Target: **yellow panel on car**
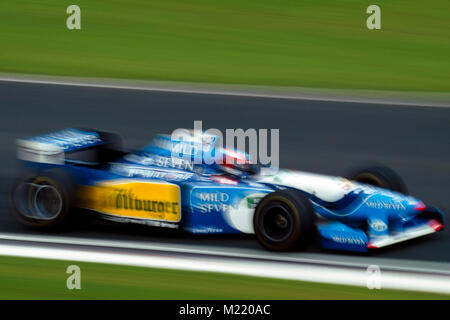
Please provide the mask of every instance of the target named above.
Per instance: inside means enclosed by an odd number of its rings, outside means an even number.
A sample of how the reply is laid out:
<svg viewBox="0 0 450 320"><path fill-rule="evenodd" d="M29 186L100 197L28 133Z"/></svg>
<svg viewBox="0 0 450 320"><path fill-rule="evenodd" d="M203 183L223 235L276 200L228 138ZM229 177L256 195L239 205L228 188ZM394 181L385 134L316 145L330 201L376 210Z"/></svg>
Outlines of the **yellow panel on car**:
<svg viewBox="0 0 450 320"><path fill-rule="evenodd" d="M168 183L125 180L120 180L103 182L94 186L84 187L79 191L78 196L80 203L80 207L86 208L107 214L133 218L147 219L174 222L179 222L181 218L180 191L179 186Z"/></svg>

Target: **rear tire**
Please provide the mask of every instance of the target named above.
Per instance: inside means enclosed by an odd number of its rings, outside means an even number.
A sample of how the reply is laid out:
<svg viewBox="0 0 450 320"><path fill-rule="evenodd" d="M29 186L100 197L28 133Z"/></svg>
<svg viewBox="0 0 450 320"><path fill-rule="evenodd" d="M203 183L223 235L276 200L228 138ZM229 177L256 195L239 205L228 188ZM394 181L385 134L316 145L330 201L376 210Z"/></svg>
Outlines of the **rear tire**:
<svg viewBox="0 0 450 320"><path fill-rule="evenodd" d="M62 227L67 224L73 210L73 206L75 201L75 193L76 189L71 177L65 170L60 168L29 175L18 180L13 186L11 190L10 199L13 214L18 222L29 227L51 229L56 229Z"/></svg>
<svg viewBox="0 0 450 320"><path fill-rule="evenodd" d="M315 215L311 203L301 192L294 190L283 190L276 191L265 196L258 204L256 208L253 220L254 228L257 239L261 245L270 250L277 251L285 251L295 249L308 244L312 239L315 233L316 228L315 223Z"/></svg>
<svg viewBox="0 0 450 320"><path fill-rule="evenodd" d="M385 166L377 165L379 166L372 166L364 168L357 169L350 172L346 175L347 178L354 181L394 191L404 194L408 194L408 190L405 183L399 175L393 170Z"/></svg>

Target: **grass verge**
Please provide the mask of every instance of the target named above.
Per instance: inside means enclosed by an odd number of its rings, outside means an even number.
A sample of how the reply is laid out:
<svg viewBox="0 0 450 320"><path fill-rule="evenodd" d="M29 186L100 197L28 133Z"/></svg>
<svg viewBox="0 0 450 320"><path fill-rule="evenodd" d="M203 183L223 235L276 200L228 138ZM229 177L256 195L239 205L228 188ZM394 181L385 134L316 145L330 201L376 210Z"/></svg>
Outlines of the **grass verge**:
<svg viewBox="0 0 450 320"><path fill-rule="evenodd" d="M418 0L377 1L381 11L381 30L368 30L366 26L366 8L373 2L366 0L345 0L337 2L330 0L281 1L263 0L253 1L167 0L76 0L81 9L81 30L67 30L66 25L66 8L74 1L64 0L1 0L0 5L0 72L156 80L302 87L450 92L450 20L447 16L450 9L449 0L435 0L429 6Z"/></svg>
<svg viewBox="0 0 450 320"><path fill-rule="evenodd" d="M369 290L365 288L304 282L213 273L171 270L89 263L0 256L0 299L258 299L278 299L282 300L301 299L449 299L449 295L391 290ZM81 290L68 290L66 286L67 279L70 275L66 273L67 267L72 264L77 264L81 270Z"/></svg>

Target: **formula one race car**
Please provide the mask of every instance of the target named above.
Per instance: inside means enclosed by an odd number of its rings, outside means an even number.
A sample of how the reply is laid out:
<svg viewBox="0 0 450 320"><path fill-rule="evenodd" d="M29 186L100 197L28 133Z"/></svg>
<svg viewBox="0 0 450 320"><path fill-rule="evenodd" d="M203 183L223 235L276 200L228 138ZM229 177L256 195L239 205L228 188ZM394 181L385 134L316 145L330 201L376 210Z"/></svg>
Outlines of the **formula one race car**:
<svg viewBox="0 0 450 320"><path fill-rule="evenodd" d="M18 157L27 173L16 182L11 193L13 213L20 222L28 226L50 229L68 225L77 214L79 208L98 213L101 217L120 222L171 228L180 228L194 234L254 233L259 242L267 249L280 251L298 248L310 242L318 232L324 248L365 252L371 248L378 248L436 232L444 227L444 216L439 209L426 205L421 201L408 195L405 185L395 172L383 166L375 166L355 171L347 178L328 176L289 170L277 170L251 163L247 154L234 150L229 150L216 146L216 136L192 132L176 139L169 135L158 135L149 145L135 152L124 152L117 134L71 128L40 136L18 140Z"/></svg>

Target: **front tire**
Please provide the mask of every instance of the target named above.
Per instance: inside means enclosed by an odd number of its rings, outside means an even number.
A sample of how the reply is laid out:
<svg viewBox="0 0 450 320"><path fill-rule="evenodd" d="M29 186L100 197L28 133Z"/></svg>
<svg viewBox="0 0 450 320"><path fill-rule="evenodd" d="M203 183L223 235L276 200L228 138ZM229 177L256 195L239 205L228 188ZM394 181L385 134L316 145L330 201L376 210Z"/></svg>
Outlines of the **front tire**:
<svg viewBox="0 0 450 320"><path fill-rule="evenodd" d="M32 174L18 180L12 187L10 198L12 210L13 214L17 221L24 225L29 227L51 229L56 229L62 227L67 224L73 210L75 191L75 186L70 175L65 171L61 169L54 169L36 174Z"/></svg>
<svg viewBox="0 0 450 320"><path fill-rule="evenodd" d="M284 251L296 249L309 243L313 238L315 231L315 215L311 203L301 192L294 190L283 190L276 191L265 196L258 204L255 211L253 222L256 236L261 245L270 250L277 251Z"/></svg>
<svg viewBox="0 0 450 320"><path fill-rule="evenodd" d="M358 182L371 185L382 188L398 192L404 194L408 194L408 190L405 183L399 175L393 170L385 166L378 165L376 166L368 166L370 167L356 169L350 172L346 176L347 179Z"/></svg>

